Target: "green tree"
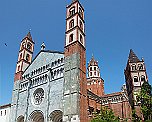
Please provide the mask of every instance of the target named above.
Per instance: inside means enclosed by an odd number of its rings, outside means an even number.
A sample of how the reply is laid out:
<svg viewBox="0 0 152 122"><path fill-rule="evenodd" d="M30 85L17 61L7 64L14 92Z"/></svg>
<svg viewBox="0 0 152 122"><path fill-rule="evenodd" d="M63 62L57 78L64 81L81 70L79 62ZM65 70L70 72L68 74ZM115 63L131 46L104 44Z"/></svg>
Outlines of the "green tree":
<svg viewBox="0 0 152 122"><path fill-rule="evenodd" d="M97 114L96 112L94 113L93 114L94 117L93 118L91 121L92 122L120 122L120 121L119 117L114 116L114 114L112 110L111 109L109 110L105 107L101 107L101 109L99 113Z"/></svg>
<svg viewBox="0 0 152 122"><path fill-rule="evenodd" d="M137 116L135 109L133 109L132 112L132 122L141 122L141 118Z"/></svg>
<svg viewBox="0 0 152 122"><path fill-rule="evenodd" d="M152 87L151 86L148 82L144 82L141 88L141 90L137 96L137 103L138 101L141 105L141 110L143 114L144 120L148 122L147 120L152 120Z"/></svg>

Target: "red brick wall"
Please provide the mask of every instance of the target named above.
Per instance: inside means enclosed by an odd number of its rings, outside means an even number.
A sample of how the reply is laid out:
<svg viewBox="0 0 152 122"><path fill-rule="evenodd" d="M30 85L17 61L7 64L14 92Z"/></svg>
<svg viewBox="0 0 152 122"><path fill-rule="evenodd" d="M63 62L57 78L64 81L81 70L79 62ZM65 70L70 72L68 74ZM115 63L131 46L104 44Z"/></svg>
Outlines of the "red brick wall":
<svg viewBox="0 0 152 122"><path fill-rule="evenodd" d="M88 79L87 81L88 83L92 82L94 84L87 85L87 89L90 90L92 90L90 91L99 96L103 96L104 94L104 81L102 79L96 78L98 79ZM93 82L94 80L96 83L95 85ZM98 81L100 81L100 86L98 82Z"/></svg>
<svg viewBox="0 0 152 122"><path fill-rule="evenodd" d="M115 116L119 116L121 118L127 118L129 122L131 119L131 115L132 117L131 111L131 107L128 101L122 101L124 102L113 103L107 104L102 106L107 107L110 109L112 109L115 115ZM100 110L101 108L101 104L97 103L96 101L92 99L88 99L88 106L93 107L95 111L96 109Z"/></svg>

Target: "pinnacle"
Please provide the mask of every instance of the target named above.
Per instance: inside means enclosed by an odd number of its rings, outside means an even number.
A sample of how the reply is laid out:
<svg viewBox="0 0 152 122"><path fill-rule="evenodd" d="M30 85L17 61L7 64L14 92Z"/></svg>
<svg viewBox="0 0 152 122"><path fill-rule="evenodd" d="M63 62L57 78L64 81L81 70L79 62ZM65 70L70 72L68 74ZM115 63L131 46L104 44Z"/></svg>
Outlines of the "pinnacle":
<svg viewBox="0 0 152 122"><path fill-rule="evenodd" d="M73 3L77 1L80 1L78 0L72 0L72 4Z"/></svg>
<svg viewBox="0 0 152 122"><path fill-rule="evenodd" d="M44 41L41 46L41 50L45 50L45 46Z"/></svg>
<svg viewBox="0 0 152 122"><path fill-rule="evenodd" d="M95 60L93 54L92 57L90 61L88 66L98 65L98 62Z"/></svg>
<svg viewBox="0 0 152 122"><path fill-rule="evenodd" d="M133 51L131 48L130 51L128 61L131 63L136 63L140 61L139 59Z"/></svg>
<svg viewBox="0 0 152 122"><path fill-rule="evenodd" d="M32 40L32 37L30 32L30 30L26 36L27 37L31 40Z"/></svg>

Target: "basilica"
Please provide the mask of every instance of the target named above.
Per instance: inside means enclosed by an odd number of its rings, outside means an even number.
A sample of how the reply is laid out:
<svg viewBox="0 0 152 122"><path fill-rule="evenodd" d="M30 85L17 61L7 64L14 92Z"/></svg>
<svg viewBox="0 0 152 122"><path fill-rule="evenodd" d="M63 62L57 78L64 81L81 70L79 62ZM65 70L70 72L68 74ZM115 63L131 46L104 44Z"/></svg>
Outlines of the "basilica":
<svg viewBox="0 0 152 122"><path fill-rule="evenodd" d="M136 101L136 94L140 89L142 84L148 81L145 64L143 59L141 60L137 57L133 50L130 50L129 56L127 60L127 64L124 71L125 79L126 84L122 85L121 91L109 94L104 94L104 79L100 75L100 69L98 65L98 61L92 56L88 65L86 67L86 44L87 40L85 38L85 26L84 9L79 0L73 0L66 8L66 22L65 43L63 52L58 51L46 50L44 42L41 46L41 51L33 58L34 45L35 45L30 32L22 39L19 50L14 80L14 86L12 96L12 100L10 112L10 122L89 122L93 116L93 112L99 113L102 106L106 107L113 110L114 114L120 118L121 120L126 119L131 122L132 112L132 108L135 108L138 115L142 117L138 103Z"/></svg>

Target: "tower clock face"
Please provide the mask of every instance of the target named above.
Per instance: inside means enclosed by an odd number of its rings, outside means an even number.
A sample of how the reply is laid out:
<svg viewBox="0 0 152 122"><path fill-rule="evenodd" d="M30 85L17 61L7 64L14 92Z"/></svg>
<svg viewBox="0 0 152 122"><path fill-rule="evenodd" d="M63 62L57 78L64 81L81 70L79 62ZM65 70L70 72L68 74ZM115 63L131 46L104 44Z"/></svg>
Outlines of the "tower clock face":
<svg viewBox="0 0 152 122"><path fill-rule="evenodd" d="M33 94L33 100L35 105L40 105L41 104L44 97L44 90L41 88L39 88L35 90Z"/></svg>

